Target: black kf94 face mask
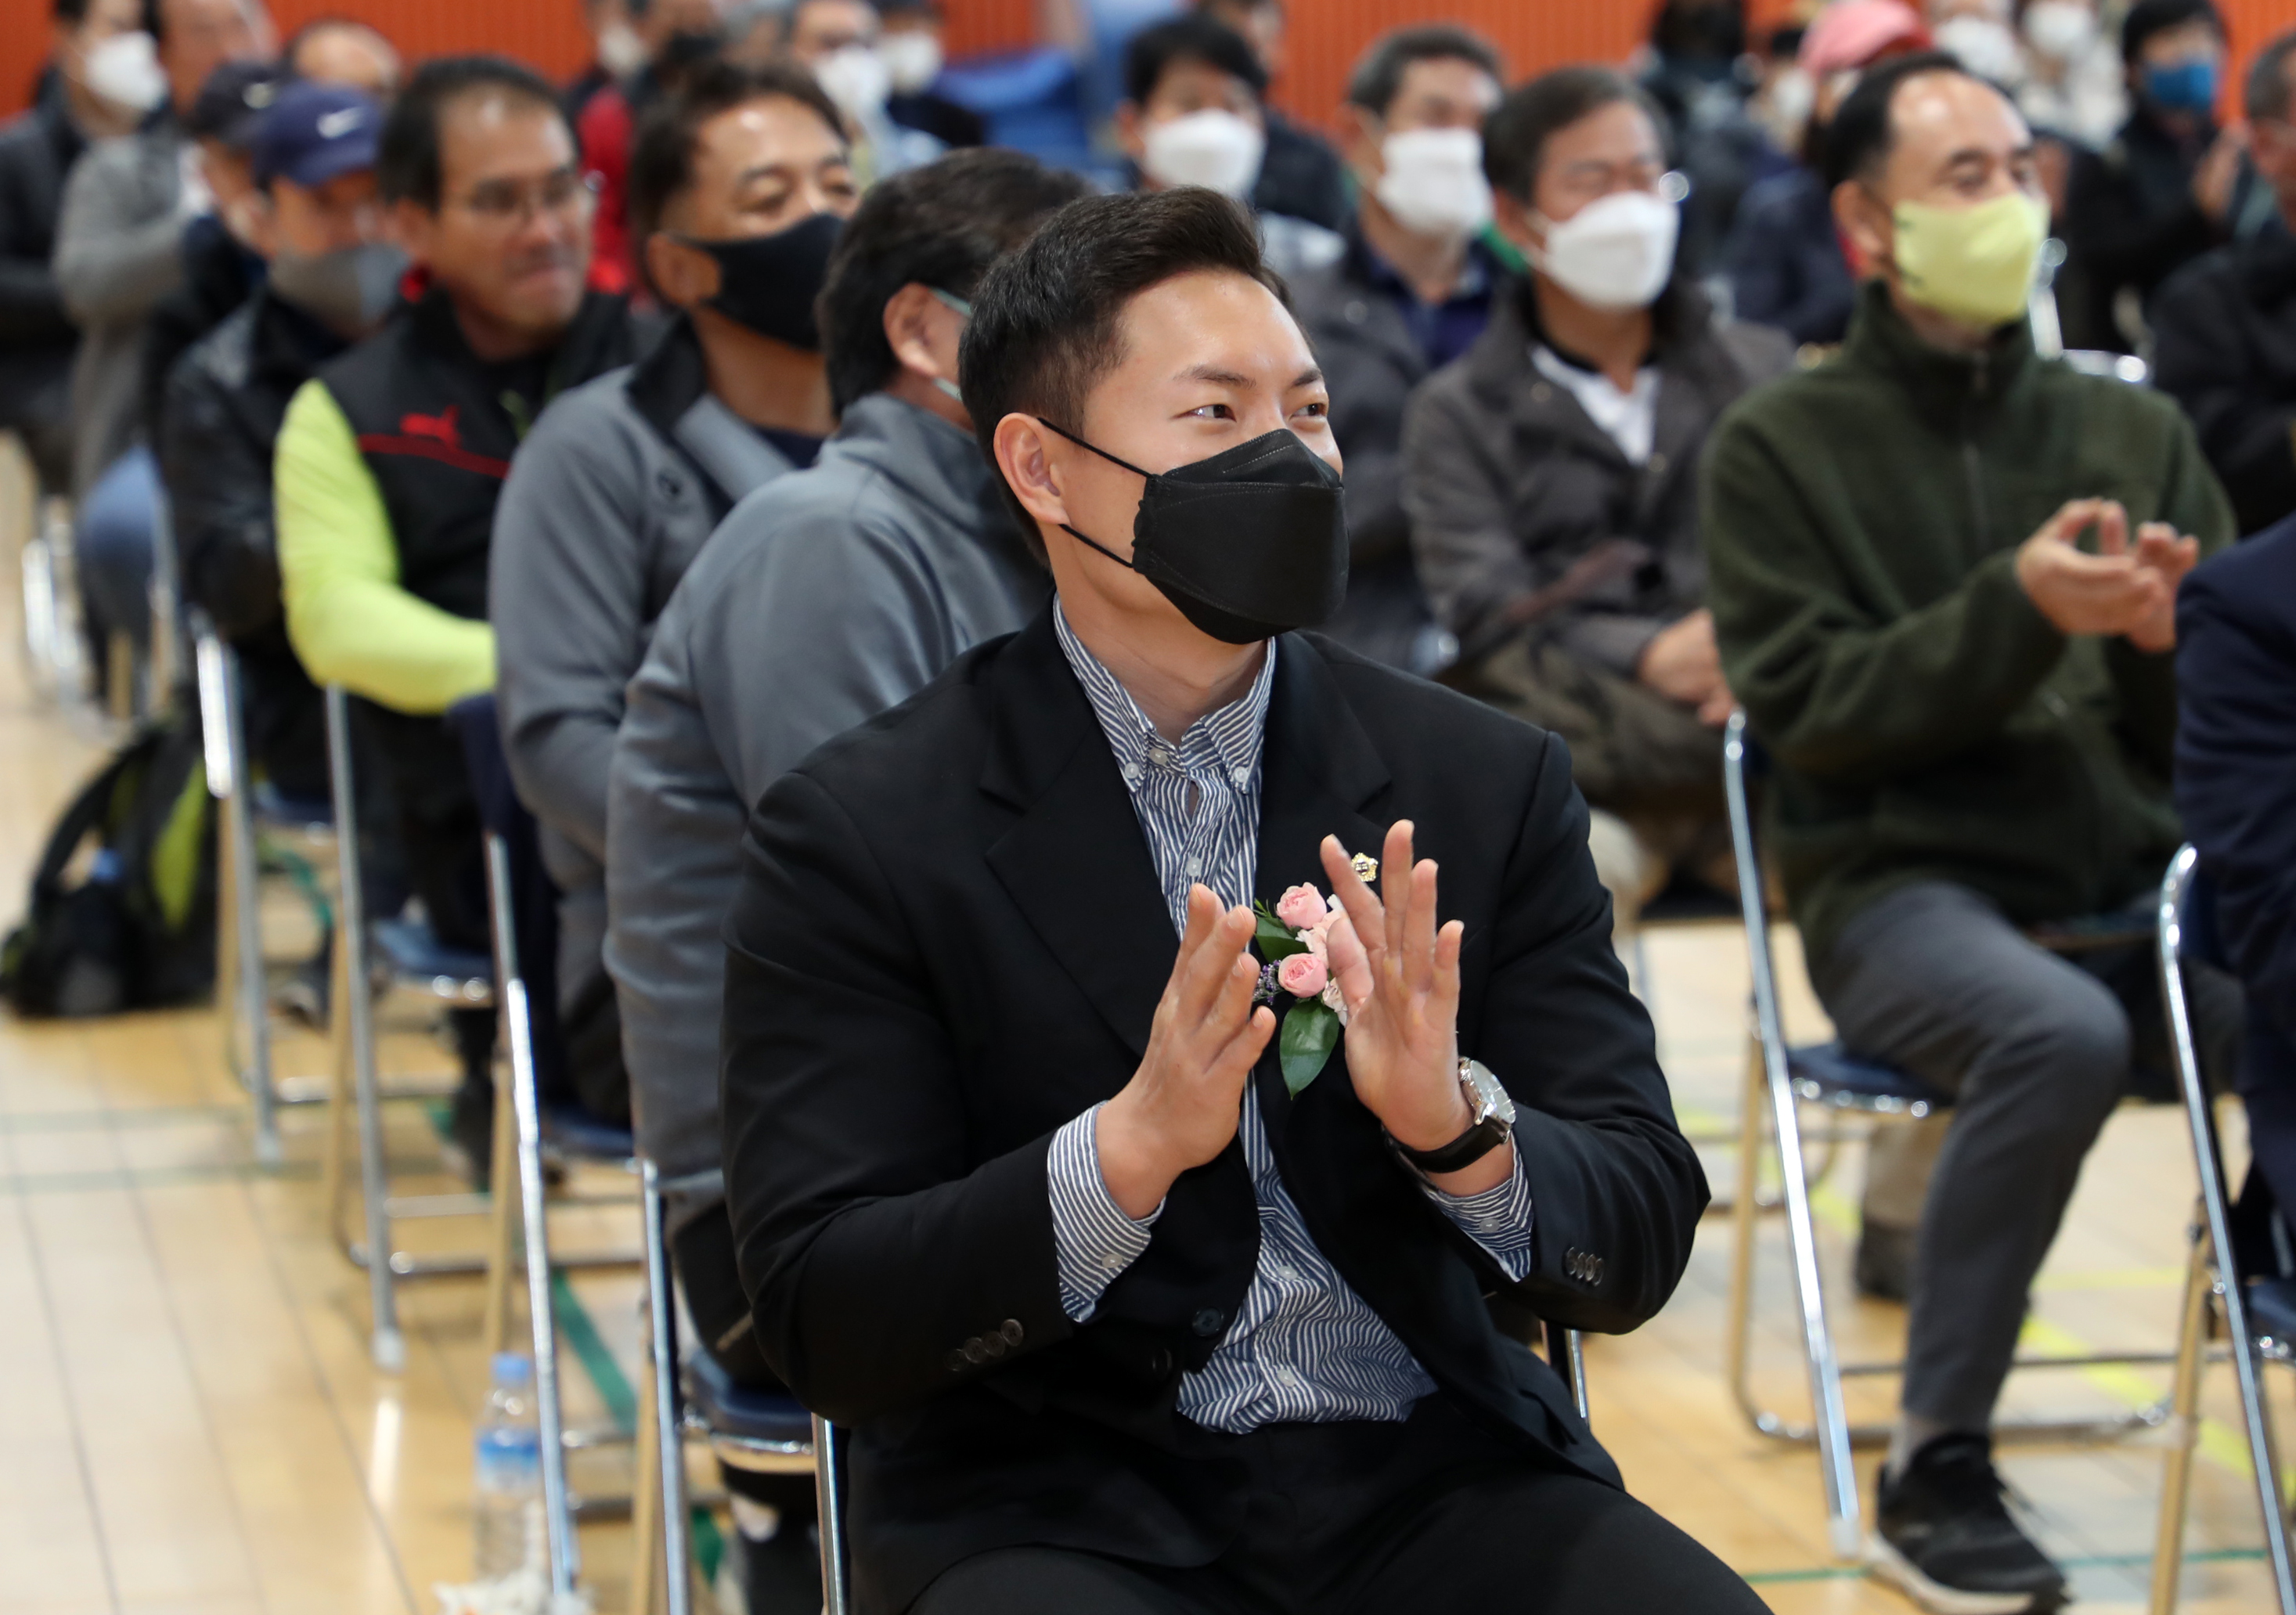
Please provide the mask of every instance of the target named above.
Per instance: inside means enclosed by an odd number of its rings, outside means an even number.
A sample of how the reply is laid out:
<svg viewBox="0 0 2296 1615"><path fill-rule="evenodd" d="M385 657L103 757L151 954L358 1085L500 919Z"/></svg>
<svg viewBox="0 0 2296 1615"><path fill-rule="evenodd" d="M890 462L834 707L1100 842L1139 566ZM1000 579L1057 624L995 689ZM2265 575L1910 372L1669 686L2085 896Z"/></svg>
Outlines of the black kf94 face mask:
<svg viewBox="0 0 2296 1615"><path fill-rule="evenodd" d="M1244 644L1329 620L1344 599L1349 569L1341 478L1289 429L1279 429L1205 459L1160 474L1144 471L1046 420L1055 433L1144 480L1129 562L1066 523L1063 529L1109 559L1136 571L1165 594L1193 626L1224 643Z"/></svg>
<svg viewBox="0 0 2296 1615"><path fill-rule="evenodd" d="M841 234L844 221L834 214L820 213L771 234L716 241L681 236L675 238L716 258L721 272L720 290L707 300L708 305L748 329L804 351L818 351L822 344L814 312L832 254Z"/></svg>

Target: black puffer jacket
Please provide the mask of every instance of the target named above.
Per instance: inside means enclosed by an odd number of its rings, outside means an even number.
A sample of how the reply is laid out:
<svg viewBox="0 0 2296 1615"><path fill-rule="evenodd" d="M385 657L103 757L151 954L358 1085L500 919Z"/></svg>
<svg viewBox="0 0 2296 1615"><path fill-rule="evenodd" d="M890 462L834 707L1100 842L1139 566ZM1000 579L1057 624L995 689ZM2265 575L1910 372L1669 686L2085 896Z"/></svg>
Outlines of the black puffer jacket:
<svg viewBox="0 0 2296 1615"><path fill-rule="evenodd" d="M168 376L159 441L161 473L170 500L184 598L205 612L240 654L250 750L277 784L295 794L324 794L325 757L320 698L289 644L283 621L275 534L272 471L274 447L289 401L318 366L344 350L342 340L268 292L262 289L185 352Z"/></svg>

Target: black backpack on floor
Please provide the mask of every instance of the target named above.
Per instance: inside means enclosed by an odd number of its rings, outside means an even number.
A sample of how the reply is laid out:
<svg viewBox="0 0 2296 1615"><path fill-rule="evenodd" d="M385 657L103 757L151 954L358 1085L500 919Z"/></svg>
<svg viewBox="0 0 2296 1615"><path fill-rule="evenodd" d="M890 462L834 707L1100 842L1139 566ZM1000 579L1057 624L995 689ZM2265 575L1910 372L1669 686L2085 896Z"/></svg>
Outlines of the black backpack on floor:
<svg viewBox="0 0 2296 1615"><path fill-rule="evenodd" d="M216 972L217 885L216 814L207 787L201 727L195 713L170 712L145 723L66 808L32 878L27 917L0 945L0 992L20 1015L82 1017L185 1003L211 991ZM76 858L91 838L94 849L81 878L66 884Z"/></svg>

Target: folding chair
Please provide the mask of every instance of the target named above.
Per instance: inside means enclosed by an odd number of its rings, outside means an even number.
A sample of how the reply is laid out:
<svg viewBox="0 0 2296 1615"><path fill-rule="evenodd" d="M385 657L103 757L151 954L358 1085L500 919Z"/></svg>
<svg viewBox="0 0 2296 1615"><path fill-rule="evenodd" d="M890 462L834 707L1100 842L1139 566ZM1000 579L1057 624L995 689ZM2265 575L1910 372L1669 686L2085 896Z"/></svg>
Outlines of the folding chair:
<svg viewBox="0 0 2296 1615"><path fill-rule="evenodd" d="M554 946L546 881L540 872L533 821L515 796L502 746L495 698L488 693L457 703L447 718L461 742L484 830L495 1000L500 1017L493 1174L493 1199L485 1341L489 1355L504 1349L521 1233L536 1386L546 1535L553 1592L571 1595L581 1575L576 1524L582 1506L568 1481L568 1451L619 1442L619 1432L569 1431L564 1417L551 1285L554 1270L643 1267L644 1251L603 1252L554 1258L550 1247L548 1208L627 1202L625 1195L546 1194L545 1144L556 1159L597 1162L634 1173L637 1168L632 1135L565 1106L552 1107L543 1091L537 1055L537 1017L555 1018L554 991L534 993L521 956ZM535 934L523 937L517 894L522 877L542 901ZM634 1482L633 1502L648 1488L643 1468ZM504 1186L514 1176L515 1196Z"/></svg>
<svg viewBox="0 0 2296 1615"><path fill-rule="evenodd" d="M276 1113L280 1105L315 1103L326 1098L325 1078L275 1078L273 1067L270 1007L260 922L260 830L316 840L332 833L332 803L298 800L265 789L253 780L246 736L238 658L199 613L191 621L208 786L219 807L218 875L217 1001L222 1009L226 1063L254 1101L257 1160L276 1165L282 1159Z"/></svg>
<svg viewBox="0 0 2296 1615"><path fill-rule="evenodd" d="M2259 1337L2234 1265L2231 1213L2212 1103L2200 1067L2185 981L2186 962L2217 963L2209 889L2194 848L2178 851L2162 884L2158 912L2159 963L2173 1055L2195 1156L2201 1214L2194 1229L2171 1399L2173 1440L2168 1450L2149 1606L2152 1615L2170 1615L2177 1605L2211 1296L2220 1306L2265 1534L2266 1554L2280 1615L2296 1615L2296 1570L2292 1570L2286 1510L2261 1368L2266 1358L2296 1364L2296 1342Z"/></svg>
<svg viewBox="0 0 2296 1615"><path fill-rule="evenodd" d="M647 1295L636 1525L638 1546L635 1607L644 1615L657 1615L656 1592L666 1591L667 1615L693 1615L684 1441L689 1437L706 1440L714 1455L731 1467L762 1472L816 1474L824 1586L830 1615L846 1612L840 1520L835 1510L835 1461L826 1426L786 1393L762 1391L737 1386L705 1352L698 1349L679 1365L675 1283L668 1247L666 1206L670 1198L723 1193L723 1175L715 1170L665 1180L652 1160L640 1159Z"/></svg>
<svg viewBox="0 0 2296 1615"><path fill-rule="evenodd" d="M373 1357L378 1366L392 1372L405 1365L404 1341L396 1314L396 1283L402 1278L480 1274L490 1267L488 1253L418 1254L395 1246L392 1225L398 1220L480 1215L490 1209L488 1195L469 1193L406 1197L390 1193L381 1108L385 1099L438 1097L449 1088L402 1086L385 1092L378 1076L374 998L376 954L388 983L422 992L452 1008L488 1007L495 1003L493 963L486 955L443 947L425 926L403 920L368 922L361 876L358 809L347 693L340 685L328 685L324 696L340 898L331 1015L333 1114L329 1130L324 1191L334 1238L348 1258L368 1273L373 1320ZM354 1236L347 1224L346 1134L356 1118L364 1214L364 1239Z"/></svg>
<svg viewBox="0 0 2296 1615"><path fill-rule="evenodd" d="M1727 1340L1727 1373L1738 1406L1759 1434L1817 1447L1833 1547L1844 1559L1860 1553L1860 1513L1850 1447L1886 1441L1887 1426L1850 1426L1841 1388L1845 1377L1898 1375L1904 1362L1841 1363L1826 1315L1805 1163L1800 1105L1815 1103L1838 1114L1923 1118L1951 1107L1951 1097L1911 1074L1861 1058L1839 1043L1794 1048L1785 1041L1748 784L1759 751L1741 709L1727 721L1724 751L1726 793L1751 970L1751 1021L1739 1156ZM1809 1422L1796 1422L1760 1404L1751 1384L1756 1220L1763 1208L1753 1191L1761 1162L1764 1110L1767 1106L1783 1184L1782 1195L1813 1411ZM2169 1416L2166 1401L2149 1409L2104 1419L2000 1423L1995 1433L2036 1439L2098 1439L2159 1425ZM2018 1358L2012 1366L2062 1368L2170 1363L2174 1354L2116 1352ZM2033 939L2057 952L2120 944L2128 936L2101 926L2074 924Z"/></svg>

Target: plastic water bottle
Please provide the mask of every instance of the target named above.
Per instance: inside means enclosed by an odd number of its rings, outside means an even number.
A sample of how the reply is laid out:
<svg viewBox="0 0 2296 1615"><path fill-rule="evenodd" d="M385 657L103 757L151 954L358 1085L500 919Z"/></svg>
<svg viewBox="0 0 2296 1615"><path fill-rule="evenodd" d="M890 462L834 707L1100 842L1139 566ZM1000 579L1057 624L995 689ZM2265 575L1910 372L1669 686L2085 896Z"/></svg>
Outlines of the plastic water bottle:
<svg viewBox="0 0 2296 1615"><path fill-rule="evenodd" d="M502 1578L543 1559L540 1449L531 1361L521 1354L504 1352L492 1358L492 1386L477 1431L475 1445L476 1573L483 1581Z"/></svg>

